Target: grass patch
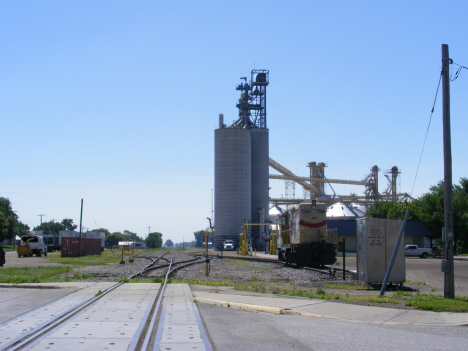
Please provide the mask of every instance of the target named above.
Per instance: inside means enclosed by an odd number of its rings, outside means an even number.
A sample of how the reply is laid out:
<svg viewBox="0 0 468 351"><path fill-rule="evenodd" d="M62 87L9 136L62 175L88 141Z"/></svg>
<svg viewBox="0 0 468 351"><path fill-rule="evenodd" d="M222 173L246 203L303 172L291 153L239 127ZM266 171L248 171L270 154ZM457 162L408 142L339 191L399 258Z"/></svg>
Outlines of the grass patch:
<svg viewBox="0 0 468 351"><path fill-rule="evenodd" d="M266 293L267 291L266 287L265 285L261 283L257 284L253 282L248 283L236 282L234 286L234 290L247 291L261 293Z"/></svg>
<svg viewBox="0 0 468 351"><path fill-rule="evenodd" d="M216 281L208 281L192 279L185 280L183 279L174 279L170 277L169 276L167 283L170 284L186 284L193 285L214 286L231 286L235 285L232 282L224 280ZM156 277L149 281L147 282L158 283L164 283L164 277Z"/></svg>
<svg viewBox="0 0 468 351"><path fill-rule="evenodd" d="M347 295L349 296L343 296L342 295L341 300L346 301L359 301L375 303L387 303L398 304L399 302L398 300L383 296L384 297L380 297L380 295L370 296L365 297L355 296L351 296Z"/></svg>
<svg viewBox="0 0 468 351"><path fill-rule="evenodd" d="M456 296L455 299L445 299L443 296L430 294L431 295L421 295L417 294L419 295L414 295L411 301L406 302L406 306L412 306L424 310L431 310L435 312L468 312L468 297L464 296Z"/></svg>
<svg viewBox="0 0 468 351"><path fill-rule="evenodd" d="M195 285L214 286L233 286L233 283L229 281L224 280L218 281L207 281L192 279L188 279L190 280L174 280L171 282L176 283L185 283L191 285Z"/></svg>
<svg viewBox="0 0 468 351"><path fill-rule="evenodd" d="M88 279L92 279L96 276L95 275L89 274L83 274L77 273L79 274L74 274L73 279L78 280Z"/></svg>
<svg viewBox="0 0 468 351"><path fill-rule="evenodd" d="M57 253L51 254L50 253L48 257L50 262L65 265L71 265L81 267L88 266L103 265L115 263L119 263L122 258L122 249L106 249L99 255L92 255L77 257L61 257L59 252ZM160 249L147 249L143 250L135 250L134 253L135 256L140 256L150 252L163 251ZM124 250L124 260L128 263L128 257L126 258L131 252Z"/></svg>
<svg viewBox="0 0 468 351"><path fill-rule="evenodd" d="M426 282L424 281L414 281L408 280L404 283L414 285L426 285Z"/></svg>
<svg viewBox="0 0 468 351"><path fill-rule="evenodd" d="M352 284L354 285L338 284L325 284L324 283L323 288L327 289L331 289L350 290L373 290L373 288L369 286L364 286L358 285Z"/></svg>
<svg viewBox="0 0 468 351"><path fill-rule="evenodd" d="M236 265L247 266L250 264L247 261L235 259L225 259L222 261L226 264L231 265Z"/></svg>
<svg viewBox="0 0 468 351"><path fill-rule="evenodd" d="M392 294L394 295L391 296L395 297L399 297L397 298L404 297L410 297L414 295L410 292L406 292L399 290Z"/></svg>
<svg viewBox="0 0 468 351"><path fill-rule="evenodd" d="M63 281L63 279L54 279L53 277L70 271L76 267L64 266L57 267L30 267L8 268L4 268L1 270L2 274L0 276L0 283L10 283L14 284L29 283L37 283L55 281ZM71 281L70 277L68 281Z"/></svg>
<svg viewBox="0 0 468 351"><path fill-rule="evenodd" d="M326 295L326 292L322 287L318 287L316 290L316 294L319 295Z"/></svg>
<svg viewBox="0 0 468 351"><path fill-rule="evenodd" d="M139 277L135 277L130 279L126 278L121 278L117 280L117 282L124 283L152 283L152 281L147 279L143 279Z"/></svg>
<svg viewBox="0 0 468 351"><path fill-rule="evenodd" d="M120 262L121 258L121 251L114 250L115 254L115 257L110 250L106 250L100 255L92 255L77 257L62 257L58 255L50 255L50 262L56 263L64 265L70 265L82 267L84 266L105 265L111 263L116 263ZM127 251L123 254L126 255ZM120 253L120 255L116 253Z"/></svg>
<svg viewBox="0 0 468 351"><path fill-rule="evenodd" d="M17 250L12 247L14 246L10 246L4 245L6 246L2 246L3 250L6 252L12 251L16 251Z"/></svg>

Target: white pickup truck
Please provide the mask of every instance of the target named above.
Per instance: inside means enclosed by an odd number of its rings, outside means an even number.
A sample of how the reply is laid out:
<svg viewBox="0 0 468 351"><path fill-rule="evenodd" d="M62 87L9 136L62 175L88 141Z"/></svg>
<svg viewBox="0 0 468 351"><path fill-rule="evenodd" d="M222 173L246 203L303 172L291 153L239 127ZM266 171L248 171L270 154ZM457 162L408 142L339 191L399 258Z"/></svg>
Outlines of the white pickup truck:
<svg viewBox="0 0 468 351"><path fill-rule="evenodd" d="M422 258L426 258L430 255L432 255L432 249L430 248L420 248L416 245L406 245L404 250L405 256L418 256Z"/></svg>

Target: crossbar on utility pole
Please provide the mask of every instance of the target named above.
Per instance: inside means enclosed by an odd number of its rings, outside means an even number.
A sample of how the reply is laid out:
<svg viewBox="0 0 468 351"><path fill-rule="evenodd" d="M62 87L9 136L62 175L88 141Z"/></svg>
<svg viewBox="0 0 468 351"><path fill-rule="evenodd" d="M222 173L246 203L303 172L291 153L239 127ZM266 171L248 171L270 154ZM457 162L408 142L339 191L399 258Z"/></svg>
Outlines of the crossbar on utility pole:
<svg viewBox="0 0 468 351"><path fill-rule="evenodd" d="M444 257L447 262L448 269L444 269L444 298L455 299L454 268L454 242L453 219L452 194L452 170L451 147L450 112L450 84L449 67L450 61L447 43L442 45L442 76L443 98L443 138L444 160L444 214L445 236Z"/></svg>

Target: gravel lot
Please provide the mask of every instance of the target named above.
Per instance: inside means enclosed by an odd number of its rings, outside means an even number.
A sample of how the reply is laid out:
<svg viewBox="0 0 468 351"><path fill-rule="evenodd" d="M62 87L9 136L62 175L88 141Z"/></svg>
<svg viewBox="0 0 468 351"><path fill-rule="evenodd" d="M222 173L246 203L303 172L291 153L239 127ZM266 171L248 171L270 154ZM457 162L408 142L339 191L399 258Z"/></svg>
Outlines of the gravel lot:
<svg viewBox="0 0 468 351"><path fill-rule="evenodd" d="M189 266L177 271L173 275L174 279L188 280L209 281L245 282L258 281L272 281L280 283L287 283L294 282L299 285L307 285L313 282L332 281L338 279L322 274L310 270L287 267L282 264L276 263L248 261L227 258L221 259L211 259L210 266L210 276L205 276L206 266L202 258L199 263ZM134 263L121 264L117 263L104 266L88 266L77 269L63 275L71 277L78 273L83 274L94 275L94 278L88 279L95 281L113 281L117 279L124 278L141 269L151 261L146 258L136 257ZM143 277L149 279L156 277L164 277L167 271L166 266L159 269L153 270ZM191 254L179 252L175 252L174 259L175 262L187 261L195 258ZM162 254L160 251L144 255L147 257L156 257ZM159 261L165 265L166 261Z"/></svg>
<svg viewBox="0 0 468 351"><path fill-rule="evenodd" d="M366 286L362 282L352 281L349 274L343 282L341 270L333 277L306 269L286 266L282 263L235 259L240 257L234 253L225 253L224 259L215 258L210 261L210 276L205 276L205 266L204 259L200 259L201 263L192 265L177 271L173 275L173 279L189 281L193 290L199 289L216 291L220 289L224 291L229 290L235 293L271 293L282 294L285 289L289 291L296 289L310 292L314 294L320 286L329 294L334 294L356 296L375 296L379 290L357 288ZM406 279L405 287L406 291L443 295L443 275L440 270L441 266L441 259L431 258L426 259L414 258L406 258ZM127 277L146 266L150 262L149 258L135 256L135 263L129 263L126 257L126 264L117 263L101 266L90 266L78 268L61 276L73 278L77 274L85 274L89 276L83 280L90 281L114 281ZM468 296L468 257L456 257L455 262L456 295ZM14 255L10 254L6 266L48 266L48 259L44 257L40 258L19 259ZM234 290L234 287L202 286L199 281L235 283L238 289L241 288L245 291ZM165 266L147 273L142 279L152 280L156 277L164 277L167 271ZM177 251L174 256L176 262L191 260L197 252L183 252ZM346 257L346 268L351 270L356 268L356 257ZM388 304L388 307L399 308L406 308L404 298L399 305ZM156 257L162 255L161 251L144 254L148 257ZM349 303L373 305L374 303L354 301ZM258 254L263 258L268 257L274 260L274 256ZM342 258L339 257L337 266L342 266ZM160 260L161 265L168 261ZM380 306L385 306L385 304L374 304ZM393 296L390 291L387 296Z"/></svg>

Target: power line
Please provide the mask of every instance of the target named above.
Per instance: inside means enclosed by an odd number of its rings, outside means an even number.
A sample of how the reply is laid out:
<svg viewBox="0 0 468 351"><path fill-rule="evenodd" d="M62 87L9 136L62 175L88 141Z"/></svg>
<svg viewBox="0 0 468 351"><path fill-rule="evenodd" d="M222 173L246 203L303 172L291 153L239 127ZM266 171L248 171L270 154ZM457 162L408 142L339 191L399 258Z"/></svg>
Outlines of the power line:
<svg viewBox="0 0 468 351"><path fill-rule="evenodd" d="M451 75L450 78L450 82L454 81L455 80L459 77L460 74L462 69L468 69L466 66L463 66L453 62L453 60L450 60L450 63L459 66L459 67L456 71L453 77Z"/></svg>
<svg viewBox="0 0 468 351"><path fill-rule="evenodd" d="M66 200L75 201L79 201L80 199L63 198L59 197L44 196L40 195L29 194L19 193L7 192L3 192L3 194L17 195L24 196L35 197L53 199Z"/></svg>
<svg viewBox="0 0 468 351"><path fill-rule="evenodd" d="M417 177L421 161L426 142L429 129L431 123L432 117L434 110L435 105L437 98L440 85L442 76L442 71L439 77L439 80L435 96L432 108L430 115L428 126L426 132L424 141L419 160L415 176L412 189L411 194L412 195Z"/></svg>
<svg viewBox="0 0 468 351"><path fill-rule="evenodd" d="M85 204L86 207L89 213L93 220L96 225L97 227L98 225L95 220L91 213L91 212L88 206Z"/></svg>

